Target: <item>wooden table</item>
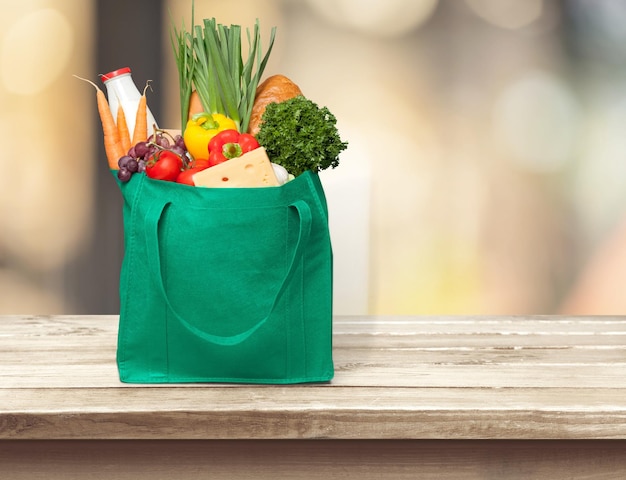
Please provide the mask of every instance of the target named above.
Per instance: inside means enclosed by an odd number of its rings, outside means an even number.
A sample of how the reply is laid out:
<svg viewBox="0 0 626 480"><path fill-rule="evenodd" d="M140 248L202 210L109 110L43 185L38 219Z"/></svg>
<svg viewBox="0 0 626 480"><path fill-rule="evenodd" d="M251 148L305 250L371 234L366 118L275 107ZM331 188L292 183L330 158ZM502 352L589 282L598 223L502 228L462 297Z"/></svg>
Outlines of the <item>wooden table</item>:
<svg viewBox="0 0 626 480"><path fill-rule="evenodd" d="M117 316L0 316L0 477L12 480L53 479L354 479L626 479L626 317L336 317L334 346L336 376L331 384L288 386L202 385L140 386L119 383L115 362Z"/></svg>

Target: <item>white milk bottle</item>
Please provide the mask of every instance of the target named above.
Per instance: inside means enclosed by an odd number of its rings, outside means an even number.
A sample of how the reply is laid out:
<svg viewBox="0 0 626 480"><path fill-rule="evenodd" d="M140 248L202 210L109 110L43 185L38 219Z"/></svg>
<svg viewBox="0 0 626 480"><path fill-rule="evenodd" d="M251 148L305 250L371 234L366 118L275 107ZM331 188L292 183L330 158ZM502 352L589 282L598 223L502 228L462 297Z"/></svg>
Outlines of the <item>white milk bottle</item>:
<svg viewBox="0 0 626 480"><path fill-rule="evenodd" d="M114 119L116 119L118 106L122 105L131 138L132 139L135 123L137 109L142 94L136 86L132 78L130 68L126 67L108 73L101 76L101 79L106 87L109 106ZM156 122L149 108L147 108L147 116L148 136L152 135Z"/></svg>

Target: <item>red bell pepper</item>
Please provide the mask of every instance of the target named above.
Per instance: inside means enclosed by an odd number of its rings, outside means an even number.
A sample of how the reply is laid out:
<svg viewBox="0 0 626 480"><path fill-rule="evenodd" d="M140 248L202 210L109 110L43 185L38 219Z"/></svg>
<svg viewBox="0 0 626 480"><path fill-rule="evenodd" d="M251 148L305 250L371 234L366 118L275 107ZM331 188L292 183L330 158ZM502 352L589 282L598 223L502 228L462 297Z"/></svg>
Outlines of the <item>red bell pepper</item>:
<svg viewBox="0 0 626 480"><path fill-rule="evenodd" d="M230 159L238 157L246 153L259 147L259 143L253 135L246 133L241 134L235 130L229 129L219 133L212 138L208 146L209 154L209 165L212 166L222 163Z"/></svg>

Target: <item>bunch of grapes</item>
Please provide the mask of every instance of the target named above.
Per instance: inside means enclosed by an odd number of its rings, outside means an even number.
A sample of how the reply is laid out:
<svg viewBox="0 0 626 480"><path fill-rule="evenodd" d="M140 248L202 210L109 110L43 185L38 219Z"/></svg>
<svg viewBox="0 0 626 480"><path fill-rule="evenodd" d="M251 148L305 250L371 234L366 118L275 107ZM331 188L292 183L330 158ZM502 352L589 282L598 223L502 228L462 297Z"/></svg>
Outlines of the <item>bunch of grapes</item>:
<svg viewBox="0 0 626 480"><path fill-rule="evenodd" d="M146 163L158 153L162 151L168 150L174 153L182 159L185 166L189 160L189 156L182 136L179 134L174 137L164 130L157 130L146 141L140 142L130 148L127 154L122 157L118 160L119 169L117 175L120 181L125 182L129 181L134 173L143 173L146 169Z"/></svg>

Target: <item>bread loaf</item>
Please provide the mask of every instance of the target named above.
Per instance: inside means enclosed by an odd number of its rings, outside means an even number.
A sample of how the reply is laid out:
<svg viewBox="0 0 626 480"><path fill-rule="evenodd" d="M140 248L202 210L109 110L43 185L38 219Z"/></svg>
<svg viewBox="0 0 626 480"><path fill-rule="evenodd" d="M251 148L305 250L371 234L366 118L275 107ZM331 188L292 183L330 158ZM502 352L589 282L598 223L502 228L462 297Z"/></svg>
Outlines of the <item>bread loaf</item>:
<svg viewBox="0 0 626 480"><path fill-rule="evenodd" d="M259 132L262 116L267 105L271 103L279 103L302 94L300 88L288 78L283 75L272 75L259 84L256 91L255 100L252 110L248 129L248 133L255 135Z"/></svg>

